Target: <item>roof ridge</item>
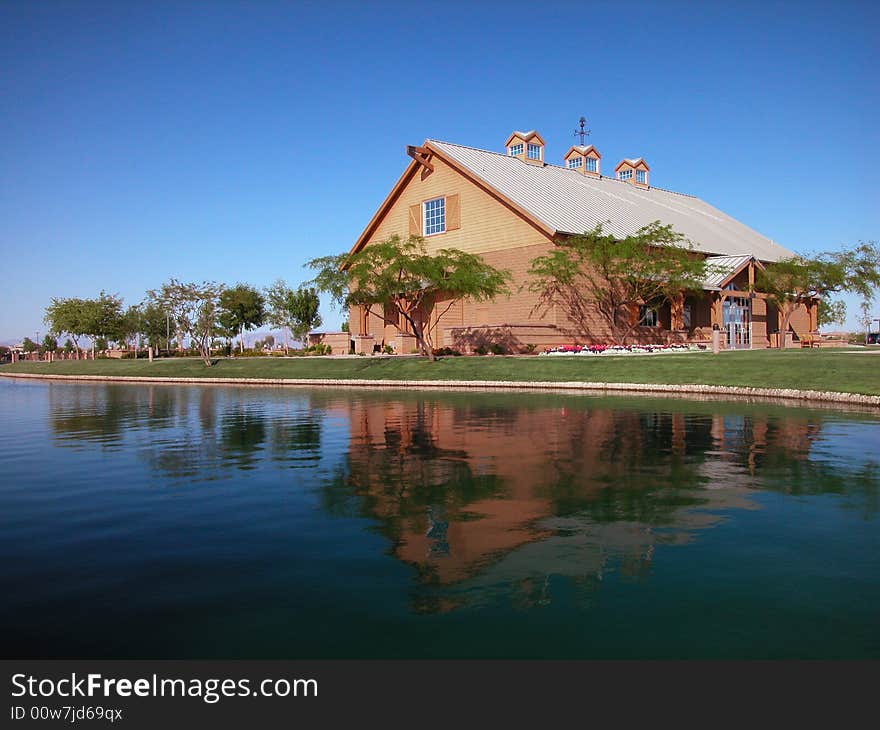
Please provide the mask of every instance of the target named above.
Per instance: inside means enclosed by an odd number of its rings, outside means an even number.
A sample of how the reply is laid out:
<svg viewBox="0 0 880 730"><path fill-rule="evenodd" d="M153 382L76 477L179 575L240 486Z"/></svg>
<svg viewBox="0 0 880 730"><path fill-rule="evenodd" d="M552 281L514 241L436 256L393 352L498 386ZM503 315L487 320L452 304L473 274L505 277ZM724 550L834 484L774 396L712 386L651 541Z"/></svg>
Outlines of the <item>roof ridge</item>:
<svg viewBox="0 0 880 730"><path fill-rule="evenodd" d="M443 140L427 138L426 142L434 142L472 150L501 157L507 159L521 161L504 153L493 151ZM697 195L691 194L651 185L647 188L637 188L641 190L657 190L688 198L701 200ZM580 175L583 175L575 170L571 170L563 165L551 163L544 160L543 166L554 168ZM598 176L591 179L603 179L627 185L631 184L611 176L603 175ZM531 167L538 169L543 169L536 165L527 163Z"/></svg>

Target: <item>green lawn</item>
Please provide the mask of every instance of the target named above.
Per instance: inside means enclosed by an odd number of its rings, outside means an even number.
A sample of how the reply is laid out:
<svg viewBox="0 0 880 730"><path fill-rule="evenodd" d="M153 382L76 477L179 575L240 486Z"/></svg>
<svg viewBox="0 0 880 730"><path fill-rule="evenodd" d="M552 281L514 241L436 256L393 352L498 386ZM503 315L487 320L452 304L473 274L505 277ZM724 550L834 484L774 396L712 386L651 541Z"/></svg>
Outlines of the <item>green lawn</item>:
<svg viewBox="0 0 880 730"><path fill-rule="evenodd" d="M447 357L432 363L422 358L319 357L222 359L209 369L197 358L174 358L152 362L125 360L72 361L52 363L19 363L0 367L0 372L181 377L275 378L437 380L577 381L720 385L820 390L880 395L880 353L819 349L779 351L767 350L725 352L716 356L706 353L642 356L555 357Z"/></svg>

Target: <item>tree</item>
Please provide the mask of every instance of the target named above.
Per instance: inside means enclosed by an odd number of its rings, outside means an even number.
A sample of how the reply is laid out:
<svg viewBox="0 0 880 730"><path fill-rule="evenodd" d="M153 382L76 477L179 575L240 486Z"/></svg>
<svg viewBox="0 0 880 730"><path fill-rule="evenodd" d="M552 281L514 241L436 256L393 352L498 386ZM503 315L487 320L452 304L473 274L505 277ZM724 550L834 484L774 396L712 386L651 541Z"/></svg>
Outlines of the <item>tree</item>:
<svg viewBox="0 0 880 730"><path fill-rule="evenodd" d="M320 290L328 292L336 303L344 307L359 306L383 319L388 324L397 326L401 319L407 323L422 353L434 361L433 333L442 317L458 302L465 298L483 301L508 293L509 272L489 266L480 256L455 249L442 249L432 255L427 253L424 239L410 235L406 240L395 235L383 241L369 245L360 251L312 259L307 265L318 272L312 283Z"/></svg>
<svg viewBox="0 0 880 730"><path fill-rule="evenodd" d="M160 304L148 299L139 306L140 316L140 333L146 338L148 345L158 350L162 341L165 340L166 350L168 346L169 316Z"/></svg>
<svg viewBox="0 0 880 730"><path fill-rule="evenodd" d="M135 359L137 359L138 353L138 341L143 330L143 320L141 307L134 305L128 307L120 317L117 329L117 337L119 342L127 345L131 345L133 349Z"/></svg>
<svg viewBox="0 0 880 730"><path fill-rule="evenodd" d="M782 316L781 336L778 347L784 347L784 333L788 332L792 315L802 305L809 305L817 299L824 299L835 293L851 292L859 295L863 301L870 301L873 297L875 288L880 287L880 247L874 242L861 242L855 248L831 252L824 252L812 257L796 256L767 264L764 270L759 270L756 279L756 287L767 294L768 298L776 304Z"/></svg>
<svg viewBox="0 0 880 730"><path fill-rule="evenodd" d="M42 350L46 352L56 352L58 348L58 343L56 338L50 333L45 335L42 344Z"/></svg>
<svg viewBox="0 0 880 730"><path fill-rule="evenodd" d="M866 345L869 344L870 325L873 321L871 315L872 299L865 299L860 304L860 313L858 319L859 324L864 328L864 340Z"/></svg>
<svg viewBox="0 0 880 730"><path fill-rule="evenodd" d="M210 367L212 365L210 344L220 325L219 320L221 312L219 308L219 297L223 288L217 285L213 289L209 286L196 291L197 303L191 327L188 332L192 342L196 345L205 364Z"/></svg>
<svg viewBox="0 0 880 730"><path fill-rule="evenodd" d="M117 339L122 317L122 299L117 295L111 295L101 291L98 298L82 300L82 312L84 333L92 339L93 358L96 349L106 349L106 340L111 339ZM102 348L96 346L99 339L105 346Z"/></svg>
<svg viewBox="0 0 880 730"><path fill-rule="evenodd" d="M344 332L349 332L349 324L348 320L344 320L341 324L341 331Z"/></svg>
<svg viewBox="0 0 880 730"><path fill-rule="evenodd" d="M826 299L819 300L817 319L817 326L821 327L834 324L843 325L846 319L846 304L843 300L835 301L830 301Z"/></svg>
<svg viewBox="0 0 880 730"><path fill-rule="evenodd" d="M212 285L206 282L200 285L193 283L185 283L172 278L158 289L147 291L148 302L168 316L175 332L178 350L183 350L183 343L186 332L192 327L201 290ZM170 346L166 336L166 346Z"/></svg>
<svg viewBox="0 0 880 730"><path fill-rule="evenodd" d="M63 346L63 351L70 354L74 349L74 345L70 338L67 338Z"/></svg>
<svg viewBox="0 0 880 730"><path fill-rule="evenodd" d="M267 323L283 330L285 335L285 351L289 351L288 332L296 339L303 340L309 331L320 326L322 321L319 311L320 300L315 288L300 288L296 290L291 289L284 281L279 279L266 292L266 299L268 307L267 316Z"/></svg>
<svg viewBox="0 0 880 730"><path fill-rule="evenodd" d="M241 352L244 353L244 331L256 328L262 325L265 315L265 300L262 294L256 289L248 285L239 283L235 286L225 290L221 293L219 301L221 323L229 330L239 333Z"/></svg>
<svg viewBox="0 0 880 730"><path fill-rule="evenodd" d="M44 321L49 327L51 332L56 335L67 334L72 341L72 345L76 352L76 358L80 359L81 349L79 343L79 338L86 335L89 328L86 311L88 307L85 300L78 298L52 298L45 312Z"/></svg>
<svg viewBox="0 0 880 730"><path fill-rule="evenodd" d="M708 269L704 260L695 254L686 239L669 226L656 221L621 239L604 233L601 223L591 231L562 240L547 254L533 259L529 273L531 277L530 290L538 294L538 302L533 311L542 313L557 305L573 325L578 336L587 342L594 337L591 325L597 313L608 326L616 343L622 345L643 322L646 314L638 316L639 306L658 306L684 292L700 292Z"/></svg>
<svg viewBox="0 0 880 730"><path fill-rule="evenodd" d="M22 342L22 350L26 353L31 353L35 352L39 350L39 345L28 337L25 337Z"/></svg>
<svg viewBox="0 0 880 730"><path fill-rule="evenodd" d="M148 291L149 301L172 318L177 333L178 347L182 349L183 338L189 335L192 345L197 348L205 364L209 366L213 365L210 355L210 343L214 335L220 331L221 326L219 320L219 298L223 290L222 285L213 282L185 283L172 278L157 290Z"/></svg>

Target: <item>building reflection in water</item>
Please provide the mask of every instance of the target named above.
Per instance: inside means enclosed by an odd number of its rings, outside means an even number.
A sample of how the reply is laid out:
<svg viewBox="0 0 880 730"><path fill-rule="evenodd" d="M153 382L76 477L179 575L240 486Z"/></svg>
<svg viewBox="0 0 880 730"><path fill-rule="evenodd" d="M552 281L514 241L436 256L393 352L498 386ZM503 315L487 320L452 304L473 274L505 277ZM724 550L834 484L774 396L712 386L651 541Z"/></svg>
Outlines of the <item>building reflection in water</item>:
<svg viewBox="0 0 880 730"><path fill-rule="evenodd" d="M668 410L662 402L559 398L559 404L545 407L491 406L491 399L474 396L433 400L351 400L345 405L351 425L351 443L346 464L328 490L328 507L339 500L338 491L359 496L361 513L377 520L394 557L416 568L418 586L413 599L422 611L439 611L494 602L507 596L514 605L531 606L551 602L553 589L562 577L575 586L580 601L588 603L609 570L630 581L650 576L657 546L691 542L698 533L725 521L732 510L757 510L756 490L841 491L856 474L835 473L829 466L809 459L814 442L821 436L821 421L816 415L754 407L739 413L729 404L682 404ZM876 472L864 474L864 485L876 504Z"/></svg>
<svg viewBox="0 0 880 730"><path fill-rule="evenodd" d="M297 469L294 484L315 493L317 507L332 514L363 518L388 541L390 555L416 570L412 600L417 610L435 612L505 600L523 607L551 603L555 590L574 590L579 601L589 603L610 572L632 582L650 578L658 548L694 541L699 534L724 522L734 511L760 509L759 491L841 494L852 507L874 515L878 499L877 462L872 457L843 464L815 457L827 420L823 412L744 404L475 393L403 394L152 386L60 387L50 393L50 419L57 443L73 448L136 449L144 466L179 486L202 481L245 479L254 471ZM345 425L340 442L326 442L330 422Z"/></svg>

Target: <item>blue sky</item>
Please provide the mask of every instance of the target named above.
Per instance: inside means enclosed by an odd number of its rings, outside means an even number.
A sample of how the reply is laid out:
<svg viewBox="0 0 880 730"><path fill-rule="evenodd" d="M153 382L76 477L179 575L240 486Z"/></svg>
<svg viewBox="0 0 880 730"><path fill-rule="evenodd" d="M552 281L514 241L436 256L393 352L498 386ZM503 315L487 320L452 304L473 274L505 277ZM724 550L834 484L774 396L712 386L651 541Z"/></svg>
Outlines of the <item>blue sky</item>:
<svg viewBox="0 0 880 730"><path fill-rule="evenodd" d="M408 161L403 147L430 137L501 151L510 130L536 128L546 138L548 161L558 161L571 143L578 116L585 114L604 160L646 156L656 185L697 195L793 250L806 252L880 239L878 28L880 4L851 2L586 3L345 2L67 2L6 0L0 7L0 250L3 266L0 342L46 333L42 313L51 296L94 296L103 288L133 303L169 277L267 285L280 276L295 284L309 277L301 265L311 257L345 250L355 240ZM857 306L851 302L849 328L856 329ZM327 325L336 326L342 317L327 310Z"/></svg>

